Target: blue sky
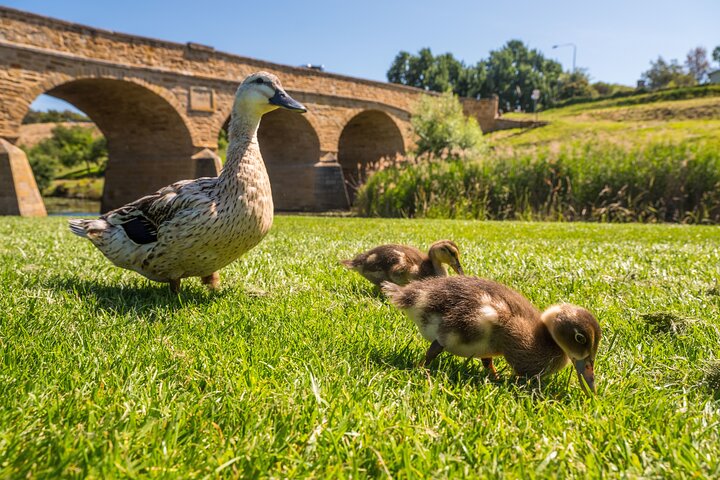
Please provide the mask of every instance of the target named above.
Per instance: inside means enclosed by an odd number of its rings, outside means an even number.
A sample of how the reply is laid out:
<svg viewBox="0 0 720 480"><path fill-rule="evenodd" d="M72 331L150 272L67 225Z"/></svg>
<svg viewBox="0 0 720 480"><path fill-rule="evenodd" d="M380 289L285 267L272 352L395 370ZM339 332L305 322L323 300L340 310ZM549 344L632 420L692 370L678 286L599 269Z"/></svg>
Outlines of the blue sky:
<svg viewBox="0 0 720 480"><path fill-rule="evenodd" d="M101 28L184 43L190 41L211 45L219 50L290 65L323 64L328 71L375 80L385 80L385 72L399 50L414 52L427 45L435 53L450 52L467 63L475 63L511 39L518 38L571 69L572 48L552 49L552 45L570 42L577 44L577 66L586 69L593 79L632 85L658 55L683 62L687 51L698 45L711 49L720 44L720 0L687 0L683 2L660 0L611 0L589 2L580 0L518 1L486 1L368 0L348 1L310 0L236 1L136 0L111 1L99 0L0 0L3 5ZM42 98L34 107L54 108L55 104Z"/></svg>

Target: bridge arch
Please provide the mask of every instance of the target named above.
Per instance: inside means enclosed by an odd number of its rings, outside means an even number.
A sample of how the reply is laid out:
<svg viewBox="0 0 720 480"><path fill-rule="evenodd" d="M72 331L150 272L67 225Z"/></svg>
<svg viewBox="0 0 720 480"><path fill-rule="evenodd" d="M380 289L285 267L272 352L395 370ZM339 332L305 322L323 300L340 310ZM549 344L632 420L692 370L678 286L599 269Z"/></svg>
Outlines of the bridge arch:
<svg viewBox="0 0 720 480"><path fill-rule="evenodd" d="M42 93L64 100L86 113L106 137L109 159L106 171L101 210L106 212L175 181L194 177L194 171L191 158L194 152L192 134L171 96L162 94L137 82L113 78L93 77L83 77L61 81L50 79L34 92L35 96L29 100L28 105L38 95Z"/></svg>
<svg viewBox="0 0 720 480"><path fill-rule="evenodd" d="M278 109L263 116L258 131L258 141L271 184L274 205L276 210L293 211L311 210L315 208L315 165L320 159L320 141L316 130L306 116L282 109ZM229 117L223 128L227 131Z"/></svg>
<svg viewBox="0 0 720 480"><path fill-rule="evenodd" d="M274 206L278 210L308 210L314 208L315 175L314 164L318 162L320 155L320 143L317 133L309 121L302 115L282 109L278 109L265 115L262 120L258 132L258 140L271 182Z"/></svg>
<svg viewBox="0 0 720 480"><path fill-rule="evenodd" d="M401 131L393 118L385 112L378 110L365 110L355 115L346 123L340 135L338 147L338 161L342 167L348 194L352 200L357 189L366 179L369 170L383 159L394 160L397 156L405 154L405 142Z"/></svg>

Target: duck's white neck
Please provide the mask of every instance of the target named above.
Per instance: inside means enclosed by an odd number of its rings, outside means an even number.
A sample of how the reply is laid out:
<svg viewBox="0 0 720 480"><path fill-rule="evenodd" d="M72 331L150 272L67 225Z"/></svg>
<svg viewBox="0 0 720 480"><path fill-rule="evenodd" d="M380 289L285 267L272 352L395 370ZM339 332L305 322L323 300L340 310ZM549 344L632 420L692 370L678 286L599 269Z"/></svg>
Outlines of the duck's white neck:
<svg viewBox="0 0 720 480"><path fill-rule="evenodd" d="M220 175L221 182L228 182L237 180L239 176L244 176L247 174L243 170L245 165L258 168L265 172L265 167L261 157L257 137L257 131L260 123L261 115L251 111L244 111L238 112L237 110L233 113L228 130L228 137L229 141L226 162Z"/></svg>

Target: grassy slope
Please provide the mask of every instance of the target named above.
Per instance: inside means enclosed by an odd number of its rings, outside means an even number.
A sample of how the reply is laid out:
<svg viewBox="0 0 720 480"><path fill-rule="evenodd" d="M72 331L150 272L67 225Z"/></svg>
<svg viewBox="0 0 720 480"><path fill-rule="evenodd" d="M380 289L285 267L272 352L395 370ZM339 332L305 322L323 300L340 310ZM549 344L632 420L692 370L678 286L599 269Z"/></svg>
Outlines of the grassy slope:
<svg viewBox="0 0 720 480"><path fill-rule="evenodd" d="M677 143L684 141L705 141L720 144L720 88L715 96L678 100L666 100L630 105L625 104L631 100L641 101L643 97L605 100L569 106L540 113L538 119L551 123L545 127L528 130L507 130L490 134L489 141L497 148L524 149L547 145L558 146L575 143L609 143L631 146L660 142ZM510 118L530 119L535 117L528 114L506 114Z"/></svg>
<svg viewBox="0 0 720 480"><path fill-rule="evenodd" d="M0 477L127 476L194 478L208 476L340 477L377 476L412 477L504 474L515 478L623 476L708 477L720 475L720 404L704 379L702 367L707 359L720 357L718 227L496 223L279 217L269 237L246 257L223 271L225 286L216 294L206 293L195 280L188 282L179 298L133 274L113 267L92 246L69 234L62 219L1 219L0 233ZM511 383L507 369L501 384L490 383L481 367L444 354L432 366L429 379L414 366L427 346L410 322L373 293L368 283L337 265L337 260L383 241L397 241L425 245L443 236L455 239L461 247L466 271L504 281L528 295L540 307L565 300L586 306L598 315L605 333L597 364L599 397L586 400L568 369L539 388ZM651 330L643 314L670 313L681 327L676 334L662 333L662 317Z"/></svg>

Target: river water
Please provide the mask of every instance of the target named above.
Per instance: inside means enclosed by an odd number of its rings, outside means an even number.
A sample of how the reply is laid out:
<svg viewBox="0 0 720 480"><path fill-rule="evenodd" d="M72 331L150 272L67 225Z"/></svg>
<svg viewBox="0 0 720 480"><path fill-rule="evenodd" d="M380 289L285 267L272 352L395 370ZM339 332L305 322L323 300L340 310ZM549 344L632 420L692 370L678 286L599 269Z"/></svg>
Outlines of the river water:
<svg viewBox="0 0 720 480"><path fill-rule="evenodd" d="M70 198L50 197L43 198L48 215L53 216L89 217L97 217L100 213L100 202L92 200Z"/></svg>

